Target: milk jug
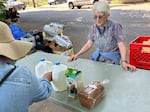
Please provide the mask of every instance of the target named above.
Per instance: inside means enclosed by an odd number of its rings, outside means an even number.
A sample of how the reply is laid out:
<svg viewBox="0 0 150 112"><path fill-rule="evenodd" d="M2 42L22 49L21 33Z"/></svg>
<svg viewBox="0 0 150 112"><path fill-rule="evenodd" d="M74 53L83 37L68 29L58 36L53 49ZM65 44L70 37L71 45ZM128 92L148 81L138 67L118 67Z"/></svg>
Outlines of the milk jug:
<svg viewBox="0 0 150 112"><path fill-rule="evenodd" d="M55 91L63 91L67 89L66 78L65 73L67 70L67 66L60 63L61 62L56 62L54 66L53 65L52 76L53 79L51 83L52 83L52 86Z"/></svg>
<svg viewBox="0 0 150 112"><path fill-rule="evenodd" d="M38 78L41 77L46 73L52 71L52 69L53 63L50 61L46 60L43 58L41 58L39 62L35 67L35 71L36 75Z"/></svg>

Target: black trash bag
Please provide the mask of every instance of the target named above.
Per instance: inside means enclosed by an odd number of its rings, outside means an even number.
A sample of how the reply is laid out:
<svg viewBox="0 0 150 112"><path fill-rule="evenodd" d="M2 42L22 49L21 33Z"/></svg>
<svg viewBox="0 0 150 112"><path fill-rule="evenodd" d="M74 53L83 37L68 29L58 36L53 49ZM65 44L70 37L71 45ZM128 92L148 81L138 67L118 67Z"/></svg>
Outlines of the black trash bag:
<svg viewBox="0 0 150 112"><path fill-rule="evenodd" d="M45 51L43 52L53 53L53 51L49 46L45 46L43 40L43 36L42 32L38 32L32 35L36 38L35 39L36 44L35 49Z"/></svg>

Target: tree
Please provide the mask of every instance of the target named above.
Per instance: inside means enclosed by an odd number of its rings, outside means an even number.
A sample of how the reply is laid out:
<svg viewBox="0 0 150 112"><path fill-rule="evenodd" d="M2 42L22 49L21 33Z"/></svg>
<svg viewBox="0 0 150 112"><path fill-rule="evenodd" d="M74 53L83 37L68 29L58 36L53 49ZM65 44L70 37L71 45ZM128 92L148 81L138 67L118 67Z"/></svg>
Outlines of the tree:
<svg viewBox="0 0 150 112"><path fill-rule="evenodd" d="M6 6L2 3L4 2L0 2L0 21L6 22L7 16L6 18L7 15L6 10Z"/></svg>

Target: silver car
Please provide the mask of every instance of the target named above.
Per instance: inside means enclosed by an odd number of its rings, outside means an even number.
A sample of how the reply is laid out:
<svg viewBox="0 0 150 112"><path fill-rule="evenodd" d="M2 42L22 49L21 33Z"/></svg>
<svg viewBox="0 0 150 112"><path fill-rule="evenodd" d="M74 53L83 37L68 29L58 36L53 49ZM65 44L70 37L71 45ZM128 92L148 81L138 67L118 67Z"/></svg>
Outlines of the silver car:
<svg viewBox="0 0 150 112"><path fill-rule="evenodd" d="M91 5L99 0L67 0L68 7L71 9L75 9L73 8L76 7L79 9L84 5Z"/></svg>
<svg viewBox="0 0 150 112"><path fill-rule="evenodd" d="M54 5L62 3L66 3L68 1L64 0L48 0L48 4L51 5L53 5L54 3Z"/></svg>
<svg viewBox="0 0 150 112"><path fill-rule="evenodd" d="M7 8L8 9L14 7L18 10L25 10L26 8L26 4L23 2L22 2L15 0L8 0L6 4Z"/></svg>

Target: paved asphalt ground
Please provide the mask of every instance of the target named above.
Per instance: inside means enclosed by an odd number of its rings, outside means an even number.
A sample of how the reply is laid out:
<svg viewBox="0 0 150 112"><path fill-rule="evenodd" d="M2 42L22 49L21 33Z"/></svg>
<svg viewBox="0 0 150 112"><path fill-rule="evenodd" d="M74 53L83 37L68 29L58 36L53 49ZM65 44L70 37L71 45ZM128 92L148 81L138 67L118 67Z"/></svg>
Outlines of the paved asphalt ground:
<svg viewBox="0 0 150 112"><path fill-rule="evenodd" d="M49 6L49 5L32 9L28 9L20 12L21 17L20 22L21 27L27 31L34 30L32 29L37 29L41 32L43 30L43 26L51 22L56 22L61 23L65 25L64 35L65 35L69 36L73 43L73 46L76 53L86 41L86 37L88 34L90 27L94 22L92 18L92 13L90 7L92 6L86 6L81 9L76 9L72 10L68 9L67 4L62 4L60 5L55 5ZM121 23L124 29L124 33L126 38L127 47L129 48L129 42L138 36L145 35L150 35L150 2L146 3L126 4L116 4L114 5L110 4L111 8L111 12L110 19L111 19L117 22ZM50 102L47 102L47 100L34 104L30 107L29 112L70 112L70 111L64 108ZM90 51L80 57L89 59L91 53L94 49L94 46Z"/></svg>

